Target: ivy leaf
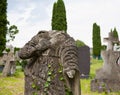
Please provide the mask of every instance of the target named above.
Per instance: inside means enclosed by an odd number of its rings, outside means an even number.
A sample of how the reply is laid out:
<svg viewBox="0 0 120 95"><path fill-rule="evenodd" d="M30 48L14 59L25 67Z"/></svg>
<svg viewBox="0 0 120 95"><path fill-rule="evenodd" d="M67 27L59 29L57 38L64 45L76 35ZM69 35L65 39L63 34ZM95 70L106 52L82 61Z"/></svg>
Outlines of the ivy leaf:
<svg viewBox="0 0 120 95"><path fill-rule="evenodd" d="M52 75L52 74L49 70L48 73L49 76Z"/></svg>
<svg viewBox="0 0 120 95"><path fill-rule="evenodd" d="M60 77L60 80L63 81L65 79L62 77Z"/></svg>
<svg viewBox="0 0 120 95"><path fill-rule="evenodd" d="M32 84L32 88L35 88L36 86L33 82Z"/></svg>
<svg viewBox="0 0 120 95"><path fill-rule="evenodd" d="M44 87L47 88L48 88L50 84L48 83L50 82L46 82Z"/></svg>
<svg viewBox="0 0 120 95"><path fill-rule="evenodd" d="M47 81L50 82L51 80L50 76L49 78L48 76Z"/></svg>
<svg viewBox="0 0 120 95"><path fill-rule="evenodd" d="M35 91L33 94L34 95L38 95Z"/></svg>
<svg viewBox="0 0 120 95"><path fill-rule="evenodd" d="M51 68L51 65L49 63L48 68Z"/></svg>
<svg viewBox="0 0 120 95"><path fill-rule="evenodd" d="M62 70L59 70L59 73L62 73Z"/></svg>

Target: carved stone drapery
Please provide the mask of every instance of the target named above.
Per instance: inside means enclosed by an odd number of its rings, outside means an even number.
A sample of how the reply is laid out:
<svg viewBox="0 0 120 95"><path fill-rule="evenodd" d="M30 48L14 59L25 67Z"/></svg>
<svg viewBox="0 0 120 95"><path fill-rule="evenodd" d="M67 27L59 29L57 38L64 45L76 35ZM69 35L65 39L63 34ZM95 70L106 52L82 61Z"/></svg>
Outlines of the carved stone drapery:
<svg viewBox="0 0 120 95"><path fill-rule="evenodd" d="M25 68L25 95L65 95L66 91L68 89L72 91L71 93L74 95L80 95L80 80L78 64L78 60L77 47L76 47L74 39L67 34L64 33L60 31L41 31L31 39L19 52L19 54L20 58L25 59L29 59L29 61L26 67ZM69 70L70 72L70 77L68 74ZM72 72L73 70L74 72L74 73Z"/></svg>

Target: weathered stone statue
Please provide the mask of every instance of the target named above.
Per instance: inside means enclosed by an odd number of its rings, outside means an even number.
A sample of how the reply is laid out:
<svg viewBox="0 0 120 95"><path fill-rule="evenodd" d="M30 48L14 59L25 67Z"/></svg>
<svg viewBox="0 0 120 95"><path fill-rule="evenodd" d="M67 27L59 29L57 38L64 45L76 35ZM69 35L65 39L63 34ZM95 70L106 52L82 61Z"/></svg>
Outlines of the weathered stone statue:
<svg viewBox="0 0 120 95"><path fill-rule="evenodd" d="M114 39L109 39L110 44L108 44L107 48L108 46L107 50L105 50L101 51L101 56L104 62L103 67L97 70L96 72L96 76L94 80L92 80L91 85L91 90L94 91L100 91L98 92L107 91L107 92L114 91L120 91L120 51L116 49L113 48L113 43L117 41L112 37Z"/></svg>
<svg viewBox="0 0 120 95"><path fill-rule="evenodd" d="M76 47L74 39L67 34L66 34L61 31L41 31L31 39L19 52L19 57L23 59L27 59L29 60L27 65L25 68L25 95L65 95L68 90L72 91L72 95L81 95L80 90L80 80L78 64L78 60L77 47Z"/></svg>

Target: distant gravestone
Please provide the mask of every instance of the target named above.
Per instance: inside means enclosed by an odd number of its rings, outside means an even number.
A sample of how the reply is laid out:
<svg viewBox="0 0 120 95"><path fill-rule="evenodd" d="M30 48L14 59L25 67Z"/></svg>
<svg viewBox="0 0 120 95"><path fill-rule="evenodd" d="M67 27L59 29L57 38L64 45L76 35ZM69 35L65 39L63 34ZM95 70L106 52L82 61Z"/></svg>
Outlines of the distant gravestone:
<svg viewBox="0 0 120 95"><path fill-rule="evenodd" d="M111 31L109 34L109 37L104 40L107 40L108 44L107 46L107 50L102 50L101 52L101 56L103 60L104 63L103 64L102 68L101 68L96 71L96 75L94 80L91 81L91 90L94 91L103 92L120 91L120 52L118 47L118 49L112 45L116 42L119 43L119 40L117 39L118 40L114 39L115 38L111 35Z"/></svg>
<svg viewBox="0 0 120 95"><path fill-rule="evenodd" d="M16 69L16 60L18 59L14 53L14 47L12 45L8 45L8 47L6 44L6 48L3 52L3 56L0 57L0 72L2 72L2 75L5 77L9 75L13 75L15 73ZM10 49L9 53L8 51L7 53L7 48L9 50Z"/></svg>
<svg viewBox="0 0 120 95"><path fill-rule="evenodd" d="M88 78L89 77L90 69L90 48L87 46L81 46L83 47L78 47L78 51L79 55L78 57L79 61L79 65L80 73L81 78Z"/></svg>
<svg viewBox="0 0 120 95"><path fill-rule="evenodd" d="M110 50L106 51L102 51L101 54L104 61L103 67L99 69L96 71L96 75L95 79L91 81L91 90L94 91L102 92L106 91L104 92L108 91L107 92L113 91L111 92L116 91L120 91L120 53L119 51L115 51Z"/></svg>
<svg viewBox="0 0 120 95"><path fill-rule="evenodd" d="M14 55L12 52L11 52L4 54L4 55L2 60L6 63L3 64L5 65L3 70L2 75L3 76L5 77L9 75L13 75L15 73L16 69L16 67Z"/></svg>

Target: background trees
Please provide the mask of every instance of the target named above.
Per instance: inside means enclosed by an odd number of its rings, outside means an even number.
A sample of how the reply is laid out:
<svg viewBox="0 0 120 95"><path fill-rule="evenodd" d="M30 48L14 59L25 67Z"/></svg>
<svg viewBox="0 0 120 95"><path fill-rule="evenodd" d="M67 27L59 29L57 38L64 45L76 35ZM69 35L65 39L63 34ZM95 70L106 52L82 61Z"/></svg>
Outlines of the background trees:
<svg viewBox="0 0 120 95"><path fill-rule="evenodd" d="M76 41L76 46L79 47L85 46L85 43L83 41L77 40Z"/></svg>
<svg viewBox="0 0 120 95"><path fill-rule="evenodd" d="M0 56L1 56L4 49L5 49L6 41L7 25L8 21L7 20L7 0L0 0Z"/></svg>
<svg viewBox="0 0 120 95"><path fill-rule="evenodd" d="M113 34L114 38L119 39L118 32L115 27L113 31L112 30L110 31L114 33Z"/></svg>
<svg viewBox="0 0 120 95"><path fill-rule="evenodd" d="M57 18L56 12L57 10L56 11L57 7L57 3L55 2L53 5L52 17L52 21L51 26L52 26L52 30L55 30L56 28L56 23L55 22Z"/></svg>
<svg viewBox="0 0 120 95"><path fill-rule="evenodd" d="M100 26L95 23L93 25L93 35L92 39L93 43L93 56L96 57L100 57L101 47L101 41L100 30Z"/></svg>
<svg viewBox="0 0 120 95"><path fill-rule="evenodd" d="M1 57L2 53L4 50L6 46L6 42L13 41L15 38L15 34L19 33L18 32L17 26L13 25L11 25L10 27L9 22L7 19L7 0L0 0L0 55Z"/></svg>
<svg viewBox="0 0 120 95"><path fill-rule="evenodd" d="M51 27L52 25L52 30L61 30L59 31L65 30L63 31L67 32L67 24L66 15L66 11L65 6L63 0L58 0L58 1L54 3L53 7L52 16L52 20Z"/></svg>

